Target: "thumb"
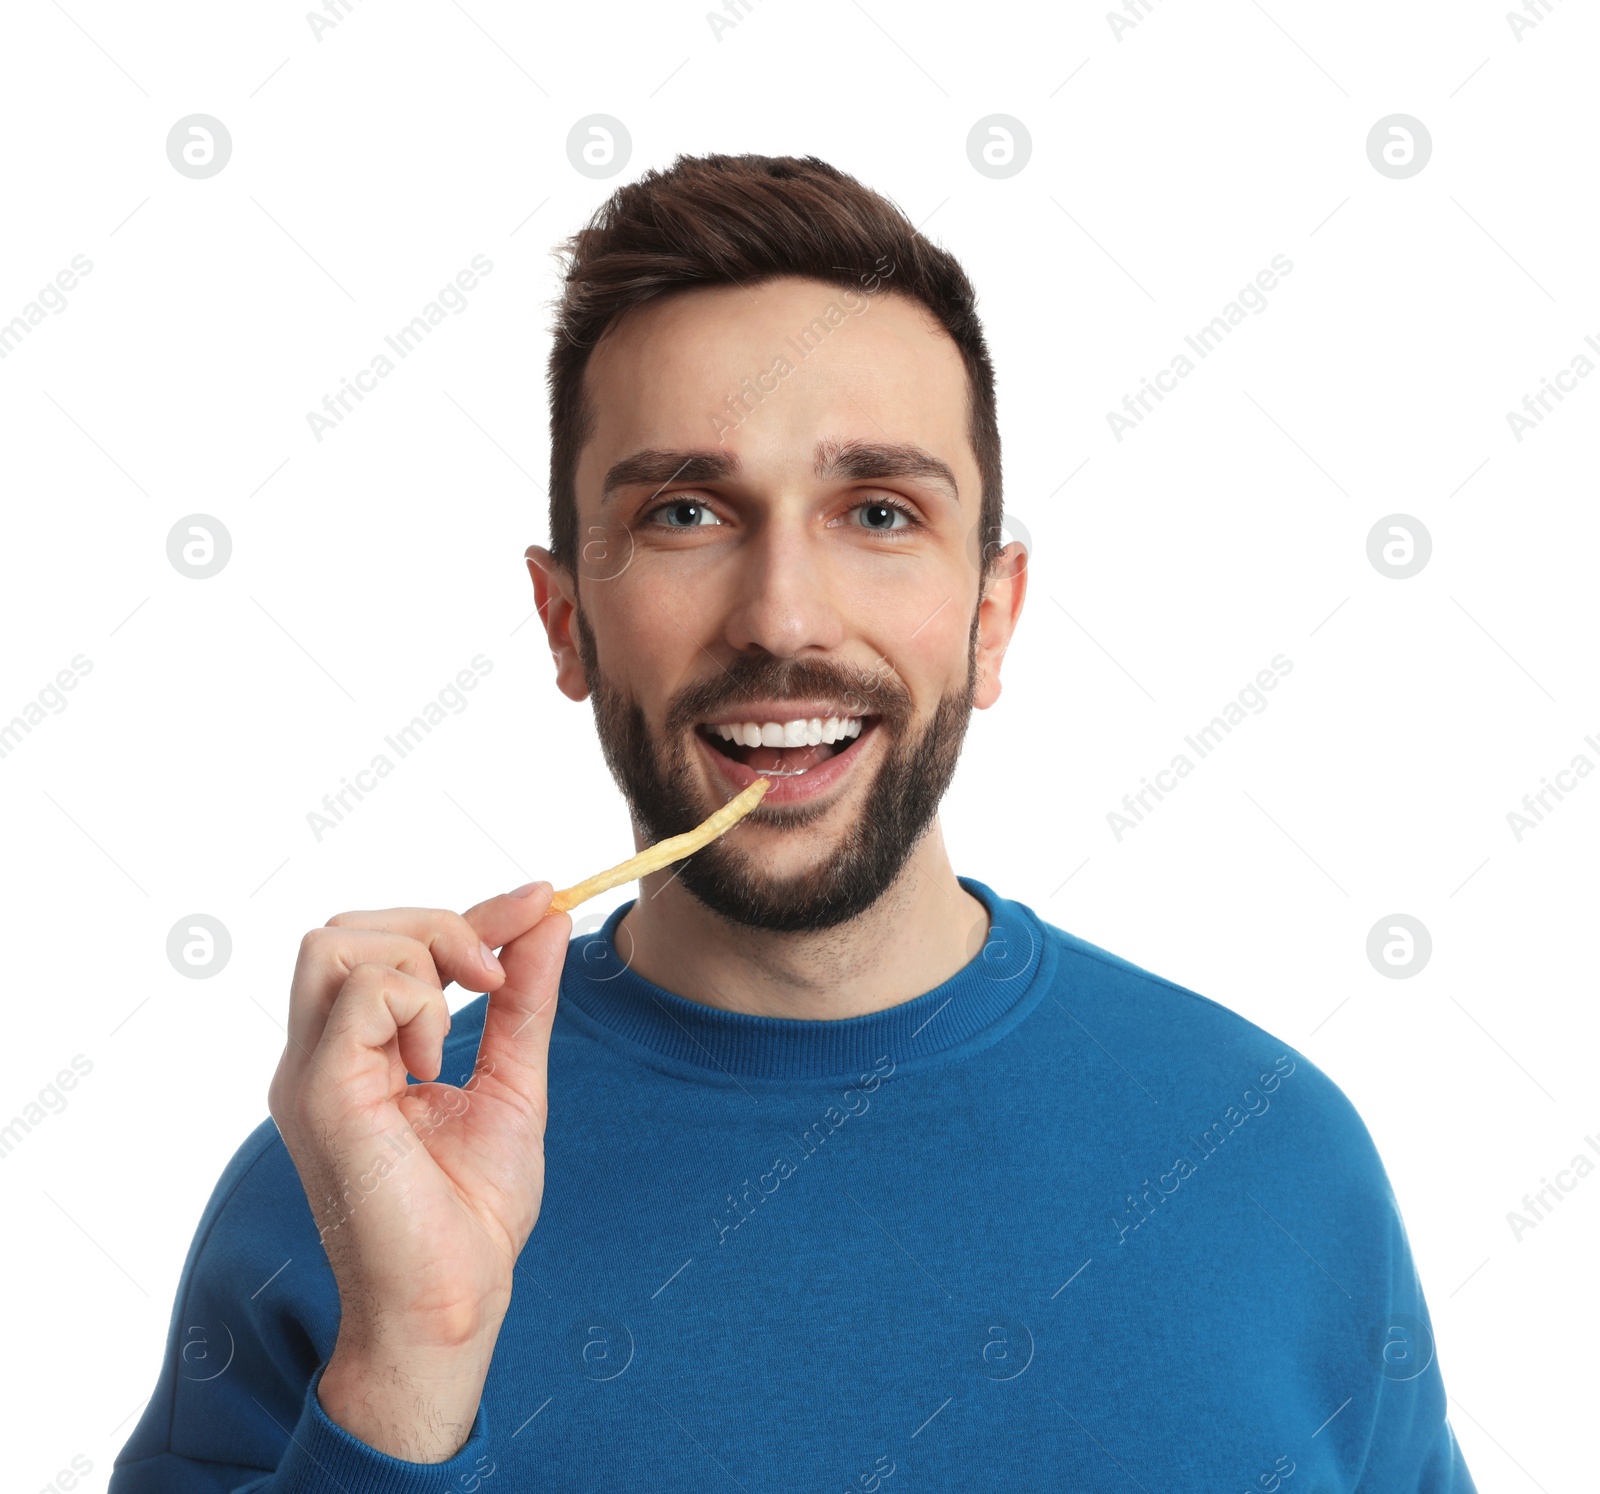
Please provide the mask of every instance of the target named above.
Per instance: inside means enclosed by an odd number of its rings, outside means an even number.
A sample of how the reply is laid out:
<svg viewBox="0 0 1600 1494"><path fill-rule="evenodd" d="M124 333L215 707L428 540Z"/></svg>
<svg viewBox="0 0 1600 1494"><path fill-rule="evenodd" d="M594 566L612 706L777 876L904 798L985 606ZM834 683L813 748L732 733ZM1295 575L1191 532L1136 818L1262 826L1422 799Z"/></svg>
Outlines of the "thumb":
<svg viewBox="0 0 1600 1494"><path fill-rule="evenodd" d="M490 996L479 1051L479 1065L499 1083L542 1114L545 1102L549 1042L572 923L568 913L552 913L500 949L499 959L506 979Z"/></svg>

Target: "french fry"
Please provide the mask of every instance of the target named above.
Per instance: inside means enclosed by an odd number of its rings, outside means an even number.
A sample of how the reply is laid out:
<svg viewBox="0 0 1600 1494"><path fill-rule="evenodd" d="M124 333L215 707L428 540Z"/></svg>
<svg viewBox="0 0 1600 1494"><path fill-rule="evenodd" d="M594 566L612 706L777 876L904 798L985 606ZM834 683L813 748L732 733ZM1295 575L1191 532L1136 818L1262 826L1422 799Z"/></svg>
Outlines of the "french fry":
<svg viewBox="0 0 1600 1494"><path fill-rule="evenodd" d="M756 807L771 786L771 779L760 777L697 827L689 832L663 840L615 866L554 894L549 907L551 912L567 912L591 898L626 882L646 876L694 853L721 835Z"/></svg>

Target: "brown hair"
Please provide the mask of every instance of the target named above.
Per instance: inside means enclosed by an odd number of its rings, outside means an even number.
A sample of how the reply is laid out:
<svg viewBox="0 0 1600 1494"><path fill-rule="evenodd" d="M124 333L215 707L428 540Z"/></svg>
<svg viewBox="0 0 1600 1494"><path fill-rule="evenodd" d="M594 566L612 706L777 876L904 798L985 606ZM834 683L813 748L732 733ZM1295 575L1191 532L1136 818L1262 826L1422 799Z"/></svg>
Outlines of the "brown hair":
<svg viewBox="0 0 1600 1494"><path fill-rule="evenodd" d="M968 546L992 570L1000 549L1002 501L1001 456L993 372L971 283L955 258L920 234L899 206L817 157L708 154L678 157L667 171L650 169L637 181L618 188L584 227L558 247L566 284L556 307L555 339L548 363L551 407L550 550L556 563L573 572L578 549L575 475L579 453L595 428L595 410L584 389L584 375L593 347L622 314L661 295L702 286L759 282L787 274L861 289L872 274L923 304L958 347L968 375L968 435L981 477L980 527Z"/></svg>

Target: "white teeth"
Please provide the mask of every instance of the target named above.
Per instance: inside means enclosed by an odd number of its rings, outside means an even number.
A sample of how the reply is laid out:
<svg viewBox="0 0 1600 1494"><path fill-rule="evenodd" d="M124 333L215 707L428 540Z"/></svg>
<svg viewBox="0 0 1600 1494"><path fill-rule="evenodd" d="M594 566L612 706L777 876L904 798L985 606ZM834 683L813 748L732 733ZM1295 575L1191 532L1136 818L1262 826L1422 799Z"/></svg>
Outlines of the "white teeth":
<svg viewBox="0 0 1600 1494"><path fill-rule="evenodd" d="M799 719L785 723L767 722L722 723L709 726L708 730L723 740L746 746L796 747L841 741L859 736L862 726L861 718L821 718Z"/></svg>

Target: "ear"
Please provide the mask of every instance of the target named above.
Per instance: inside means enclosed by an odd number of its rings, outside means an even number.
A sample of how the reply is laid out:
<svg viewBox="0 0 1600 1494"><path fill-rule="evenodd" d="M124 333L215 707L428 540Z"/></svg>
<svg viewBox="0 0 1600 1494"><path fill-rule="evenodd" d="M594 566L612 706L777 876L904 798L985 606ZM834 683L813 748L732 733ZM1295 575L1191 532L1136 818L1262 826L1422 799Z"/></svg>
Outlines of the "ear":
<svg viewBox="0 0 1600 1494"><path fill-rule="evenodd" d="M978 675L974 698L974 709L987 709L997 702L1001 692L1000 666L1021 613L1026 592L1028 552L1020 540L1013 540L1000 551L994 563L994 570L985 576L979 610L979 627L976 658Z"/></svg>
<svg viewBox="0 0 1600 1494"><path fill-rule="evenodd" d="M589 692L576 639L573 634L576 600L575 580L568 571L556 563L550 551L538 545L531 545L524 551L540 617L544 624L556 669L556 681L559 689L573 701L583 701Z"/></svg>

